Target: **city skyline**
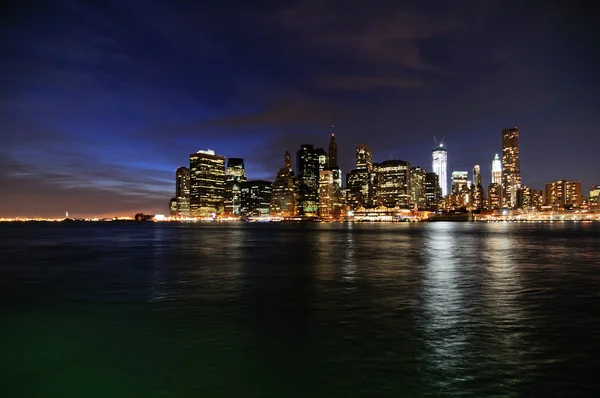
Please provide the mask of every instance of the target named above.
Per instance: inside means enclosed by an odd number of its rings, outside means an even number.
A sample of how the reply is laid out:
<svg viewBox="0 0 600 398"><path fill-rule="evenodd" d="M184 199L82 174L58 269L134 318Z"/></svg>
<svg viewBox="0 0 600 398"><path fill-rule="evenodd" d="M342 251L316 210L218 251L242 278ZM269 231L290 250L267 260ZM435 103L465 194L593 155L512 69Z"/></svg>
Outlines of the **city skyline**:
<svg viewBox="0 0 600 398"><path fill-rule="evenodd" d="M295 1L284 4L233 2L202 7L193 3L159 4L72 2L59 0L51 5L35 1L8 7L1 42L3 87L0 102L0 216L57 216L67 211L78 216L129 215L136 212L165 213L165 201L173 196L173 174L190 152L207 147L229 157L245 158L247 175L253 179L274 181L285 149L294 154L303 143L328 150L330 126L334 124L339 166L345 174L354 168L355 145L368 144L375 160L402 159L430 171L433 137L443 137L448 153L447 171L470 170L478 163L486 190L494 154L503 152L498 129L518 125L523 184L542 190L552 180L580 180L583 194L600 181L594 150L600 145L596 71L599 54L594 50L597 37L591 13L580 1L550 7L526 2L467 2L459 4L400 4L390 1L341 8L325 1Z"/></svg>

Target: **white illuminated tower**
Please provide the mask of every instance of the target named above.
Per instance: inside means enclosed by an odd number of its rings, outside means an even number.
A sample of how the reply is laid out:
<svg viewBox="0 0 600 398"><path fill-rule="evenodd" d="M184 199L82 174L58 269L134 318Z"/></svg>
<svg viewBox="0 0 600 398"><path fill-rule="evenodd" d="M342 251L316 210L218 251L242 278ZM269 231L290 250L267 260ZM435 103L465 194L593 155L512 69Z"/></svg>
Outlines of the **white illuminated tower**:
<svg viewBox="0 0 600 398"><path fill-rule="evenodd" d="M501 161L498 154L496 154L492 164L492 183L495 184L502 184L502 166Z"/></svg>
<svg viewBox="0 0 600 398"><path fill-rule="evenodd" d="M437 174L440 188L442 192L442 196L446 196L448 192L447 177L447 152L442 143L439 143L432 151L432 171Z"/></svg>

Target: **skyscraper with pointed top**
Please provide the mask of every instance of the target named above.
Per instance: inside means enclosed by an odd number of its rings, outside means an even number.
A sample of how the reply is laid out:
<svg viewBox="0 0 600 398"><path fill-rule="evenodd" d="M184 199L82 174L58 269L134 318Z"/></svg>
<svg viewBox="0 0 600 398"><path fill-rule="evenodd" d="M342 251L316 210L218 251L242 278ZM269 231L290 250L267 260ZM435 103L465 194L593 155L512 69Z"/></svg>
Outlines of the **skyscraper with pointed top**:
<svg viewBox="0 0 600 398"><path fill-rule="evenodd" d="M332 125L332 129L331 138L329 144L328 152L329 156L329 168L331 169L339 167L338 162L338 150L333 129L334 129L334 125Z"/></svg>
<svg viewBox="0 0 600 398"><path fill-rule="evenodd" d="M439 143L432 151L432 169L434 173L436 173L439 179L439 185L441 189L443 197L447 196L448 192L447 173L447 152L442 143Z"/></svg>

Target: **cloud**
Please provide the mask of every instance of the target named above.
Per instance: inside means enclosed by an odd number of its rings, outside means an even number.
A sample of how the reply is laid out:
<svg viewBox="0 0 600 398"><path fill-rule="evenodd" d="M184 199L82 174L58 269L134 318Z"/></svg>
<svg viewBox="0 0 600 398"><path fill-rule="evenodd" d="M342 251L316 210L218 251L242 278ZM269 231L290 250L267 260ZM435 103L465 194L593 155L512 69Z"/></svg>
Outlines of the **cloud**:
<svg viewBox="0 0 600 398"><path fill-rule="evenodd" d="M321 79L315 84L321 86L338 89L353 91L366 91L379 88L399 88L420 87L424 84L422 80L414 78L366 76L334 76Z"/></svg>

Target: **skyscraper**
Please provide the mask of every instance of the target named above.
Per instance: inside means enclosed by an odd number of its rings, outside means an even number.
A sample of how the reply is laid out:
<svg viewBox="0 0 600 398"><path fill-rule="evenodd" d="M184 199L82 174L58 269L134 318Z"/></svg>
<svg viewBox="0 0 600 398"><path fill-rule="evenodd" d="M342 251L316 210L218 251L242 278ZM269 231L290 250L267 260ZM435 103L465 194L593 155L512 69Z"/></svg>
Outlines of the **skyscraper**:
<svg viewBox="0 0 600 398"><path fill-rule="evenodd" d="M425 184L426 210L433 211L437 210L439 202L442 196L441 189L439 186L439 179L436 173L432 172L426 173Z"/></svg>
<svg viewBox="0 0 600 398"><path fill-rule="evenodd" d="M374 165L373 168L375 175L374 183L375 203L390 208L398 206L408 206L411 202L411 177L410 179L411 165L409 162L401 160L388 160L381 163Z"/></svg>
<svg viewBox="0 0 600 398"><path fill-rule="evenodd" d="M185 167L179 167L176 171L176 215L180 217L190 217L190 169Z"/></svg>
<svg viewBox="0 0 600 398"><path fill-rule="evenodd" d="M285 217L292 217L296 215L296 203L295 180L294 173L292 169L292 159L290 154L286 151L284 159L284 167L280 169L274 182L271 197L270 213L272 216Z"/></svg>
<svg viewBox="0 0 600 398"><path fill-rule="evenodd" d="M500 184L496 183L490 183L488 187L488 210L497 210L502 208L502 188Z"/></svg>
<svg viewBox="0 0 600 398"><path fill-rule="evenodd" d="M333 176L333 172L330 170L320 170L319 191L319 217L326 219L333 217L333 210L335 199L335 188Z"/></svg>
<svg viewBox="0 0 600 398"><path fill-rule="evenodd" d="M424 210L426 207L426 171L422 168L418 166L411 168L410 174L411 184L411 203L416 205L419 210Z"/></svg>
<svg viewBox="0 0 600 398"><path fill-rule="evenodd" d="M492 183L495 184L502 184L502 164L500 159L499 158L498 154L496 154L492 163Z"/></svg>
<svg viewBox="0 0 600 398"><path fill-rule="evenodd" d="M328 166L329 161L328 158L327 152L322 148L317 148L316 150L318 161L319 167L319 171L325 170Z"/></svg>
<svg viewBox="0 0 600 398"><path fill-rule="evenodd" d="M432 171L438 175L439 183L442 193L444 197L448 194L447 173L447 152L442 143L441 143L432 150Z"/></svg>
<svg viewBox="0 0 600 398"><path fill-rule="evenodd" d="M240 216L240 183L246 180L246 174L243 158L227 158L227 168L225 172L226 177L224 203L224 211L226 215Z"/></svg>
<svg viewBox="0 0 600 398"><path fill-rule="evenodd" d="M512 128L506 128L502 130L502 136L503 154L502 163L503 167L502 174L502 182L504 190L506 194L506 199L510 207L515 207L517 200L516 194L521 185L520 161L519 148L519 132L517 127Z"/></svg>
<svg viewBox="0 0 600 398"><path fill-rule="evenodd" d="M211 217L223 211L223 207L225 188L225 158L216 154L211 150L201 150L196 153L190 155L190 215L194 217Z"/></svg>
<svg viewBox="0 0 600 398"><path fill-rule="evenodd" d="M312 145L304 144L297 153L297 201L298 215L302 217L313 217L318 215L318 210L319 174L320 170L319 155Z"/></svg>
<svg viewBox="0 0 600 398"><path fill-rule="evenodd" d="M482 178L481 174L480 167L479 165L475 165L473 169L473 184L476 188L479 185L483 185L482 182Z"/></svg>
<svg viewBox="0 0 600 398"><path fill-rule="evenodd" d="M461 190L462 190L464 186L467 186L468 175L468 171L454 171L452 174L452 193L455 194L459 194Z"/></svg>
<svg viewBox="0 0 600 398"><path fill-rule="evenodd" d="M371 192L370 173L366 168L364 169L355 169L348 173L346 182L347 198L347 204L354 210L360 207L368 207L371 199Z"/></svg>
<svg viewBox="0 0 600 398"><path fill-rule="evenodd" d="M356 169L365 169L371 172L372 168L372 151L368 146L363 144L359 144L356 148Z"/></svg>
<svg viewBox="0 0 600 398"><path fill-rule="evenodd" d="M331 169L339 167L338 162L338 154L337 143L336 143L334 134L332 131L331 138L329 144L328 150L329 158L329 168ZM332 128L334 127L333 125Z"/></svg>
<svg viewBox="0 0 600 398"><path fill-rule="evenodd" d="M243 217L264 217L269 215L270 211L270 207L272 188L271 182L267 181L253 180L255 181L244 181L240 183L240 215Z"/></svg>

